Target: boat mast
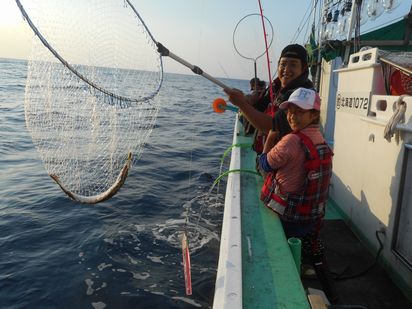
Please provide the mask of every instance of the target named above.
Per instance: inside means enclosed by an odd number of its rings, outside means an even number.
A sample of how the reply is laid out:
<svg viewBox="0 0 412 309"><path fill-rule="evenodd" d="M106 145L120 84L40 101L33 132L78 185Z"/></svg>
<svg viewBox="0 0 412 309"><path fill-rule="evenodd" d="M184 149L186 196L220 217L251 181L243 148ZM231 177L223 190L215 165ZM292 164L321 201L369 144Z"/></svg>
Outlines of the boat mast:
<svg viewBox="0 0 412 309"><path fill-rule="evenodd" d="M349 60L350 53L350 49L352 44L352 34L355 27L360 26L358 25L357 24L357 20L361 17L356 15L361 11L357 8L360 8L362 4L362 0L354 0L352 4L351 12L349 22L349 27L346 40L346 45L344 57L343 62L344 60L344 65L347 65Z"/></svg>

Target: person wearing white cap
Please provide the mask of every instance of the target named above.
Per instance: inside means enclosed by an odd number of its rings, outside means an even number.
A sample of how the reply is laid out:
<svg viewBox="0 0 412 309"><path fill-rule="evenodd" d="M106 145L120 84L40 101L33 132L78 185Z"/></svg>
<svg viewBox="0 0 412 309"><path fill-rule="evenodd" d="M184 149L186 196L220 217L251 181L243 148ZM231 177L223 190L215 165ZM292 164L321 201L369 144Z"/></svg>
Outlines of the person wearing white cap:
<svg viewBox="0 0 412 309"><path fill-rule="evenodd" d="M287 110L286 117L292 131L297 131L308 128L304 131L308 131L315 143L323 143L324 139L320 131L319 125L320 113L320 97L314 90L303 88L299 88L290 95L289 100L280 104L280 109ZM266 154L274 147L278 137L276 132L270 131L266 141L263 153ZM260 160L263 170L271 172L272 168L270 166L268 161L263 161L267 156L261 156ZM283 141L280 146L287 143L287 141ZM294 147L291 151L293 152L298 148ZM288 136L288 139L295 139L291 136ZM300 145L293 144L293 146L298 146Z"/></svg>
<svg viewBox="0 0 412 309"><path fill-rule="evenodd" d="M304 166L305 160L305 152L301 145L301 138L296 134L289 134L284 137L275 145L276 137L272 130L268 135L263 152L259 159L260 167L267 172L275 172L275 179L280 192L294 193L302 191L305 181L305 170ZM280 109L287 109L286 117L293 132L299 132L308 136L314 145L326 143L319 128L320 104L320 99L318 94L313 90L302 88L298 88L290 96L288 101L284 102L280 105Z"/></svg>
<svg viewBox="0 0 412 309"><path fill-rule="evenodd" d="M288 100L280 104L280 109L287 110L286 117L292 131L277 142L277 133L270 131L262 154L259 158L259 163L262 169L269 173L262 188L261 199L266 206L278 214L287 238L296 237L302 239L302 254L305 264L312 264L325 293L331 302L336 300L336 294L324 254L323 245L319 237L319 233L325 213L329 185L332 172L332 152L325 141L319 126L321 100L319 96L313 89L298 88L290 96Z"/></svg>

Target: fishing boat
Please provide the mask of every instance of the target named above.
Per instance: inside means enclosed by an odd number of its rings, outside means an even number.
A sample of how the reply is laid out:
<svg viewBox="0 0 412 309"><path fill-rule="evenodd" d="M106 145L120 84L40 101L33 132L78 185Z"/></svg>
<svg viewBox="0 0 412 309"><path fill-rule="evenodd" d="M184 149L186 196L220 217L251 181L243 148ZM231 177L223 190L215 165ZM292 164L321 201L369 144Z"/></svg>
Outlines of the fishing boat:
<svg viewBox="0 0 412 309"><path fill-rule="evenodd" d="M361 20L360 14L365 6L361 1L354 1L345 22L349 28L346 39L333 41L326 34L330 29L327 15L323 23L322 42L319 46L323 52L323 58L319 56L317 86L322 100L321 123L326 140L334 150L333 171L324 226L322 233L327 249L327 257L335 282L338 299L335 305L330 304L317 280L301 278L294 245L285 237L277 215L263 205L259 198L260 189L263 181L261 177L249 172L255 168L255 154L249 146L253 138L245 133L241 123L237 118L234 130L230 169L240 173L230 173L228 178L218 268L215 289L213 308L328 308L388 308L412 308L412 96L412 62L410 37L412 28L412 10L399 21L368 33L352 36L354 30ZM325 10L329 15L328 5L332 8L333 1L326 1ZM379 1L370 1L369 6L375 5Z"/></svg>

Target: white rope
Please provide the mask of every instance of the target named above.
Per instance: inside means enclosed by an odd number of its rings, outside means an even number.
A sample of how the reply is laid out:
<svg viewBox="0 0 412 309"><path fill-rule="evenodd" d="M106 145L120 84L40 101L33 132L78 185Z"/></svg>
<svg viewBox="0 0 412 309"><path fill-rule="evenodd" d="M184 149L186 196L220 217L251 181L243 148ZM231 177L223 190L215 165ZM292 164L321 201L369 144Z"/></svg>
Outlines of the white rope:
<svg viewBox="0 0 412 309"><path fill-rule="evenodd" d="M397 100L394 113L389 120L386 126L385 127L384 134L384 138L390 143L391 139L395 133L397 125L400 123L404 123L405 120L406 102L403 100L406 95L401 95L403 96L399 96L398 100Z"/></svg>

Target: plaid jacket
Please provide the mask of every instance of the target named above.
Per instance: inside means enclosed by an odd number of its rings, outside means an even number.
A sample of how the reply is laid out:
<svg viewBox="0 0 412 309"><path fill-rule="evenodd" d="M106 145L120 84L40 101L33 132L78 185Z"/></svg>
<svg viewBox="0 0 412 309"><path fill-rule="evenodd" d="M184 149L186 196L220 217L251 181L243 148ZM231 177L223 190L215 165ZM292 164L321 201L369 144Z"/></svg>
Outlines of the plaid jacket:
<svg viewBox="0 0 412 309"><path fill-rule="evenodd" d="M305 179L304 191L300 194L281 194L277 186L275 178L275 172L268 174L263 185L260 198L269 207L278 213L284 221L301 222L316 221L324 216L330 180L332 173L332 160L333 152L326 143L314 145L310 138L301 132L293 132L300 137L306 160L304 164L307 171L307 175Z"/></svg>

